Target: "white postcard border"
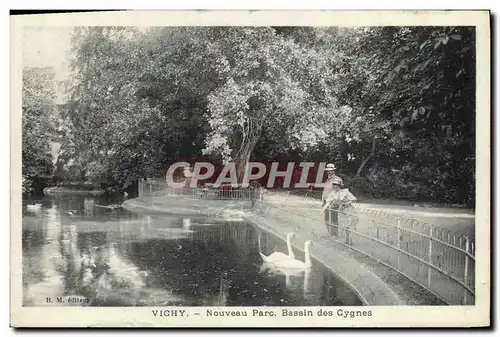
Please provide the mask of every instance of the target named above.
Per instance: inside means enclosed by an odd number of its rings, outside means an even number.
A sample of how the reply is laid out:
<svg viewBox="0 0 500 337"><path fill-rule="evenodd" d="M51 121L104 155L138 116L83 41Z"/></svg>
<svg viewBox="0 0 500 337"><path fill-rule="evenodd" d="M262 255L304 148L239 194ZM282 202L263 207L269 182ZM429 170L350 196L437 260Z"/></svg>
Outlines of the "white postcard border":
<svg viewBox="0 0 500 337"><path fill-rule="evenodd" d="M284 10L266 11L194 10L190 11L138 11L16 16L11 18L11 218L11 318L11 326L20 327L127 327L350 327L447 327L484 326L490 323L490 164L490 110L490 25L489 12L483 11L297 11ZM339 26L421 26L425 25L448 26L476 26L476 105L476 260L476 304L472 306L443 306L341 307L320 307L326 310L370 310L373 315L347 318L337 316L287 317L251 316L252 310L271 310L278 314L283 308L241 307L207 308L177 308L121 307L116 308L36 307L22 307L21 192L21 82L22 56L22 28L26 26L62 27L79 25L170 26L246 25ZM176 317L154 317L151 309L185 309L190 315L184 318ZM220 311L248 311L249 317L207 317L206 313L210 309ZM310 310L317 311L319 307L311 307ZM307 307L289 308L297 310Z"/></svg>

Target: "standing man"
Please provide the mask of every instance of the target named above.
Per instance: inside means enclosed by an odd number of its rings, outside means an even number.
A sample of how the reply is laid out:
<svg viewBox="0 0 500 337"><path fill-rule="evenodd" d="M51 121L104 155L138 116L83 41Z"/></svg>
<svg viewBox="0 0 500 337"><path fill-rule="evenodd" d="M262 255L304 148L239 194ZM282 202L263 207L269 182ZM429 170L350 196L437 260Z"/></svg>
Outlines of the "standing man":
<svg viewBox="0 0 500 337"><path fill-rule="evenodd" d="M339 230L338 217L339 205L335 202L338 198L340 193L341 185L341 178L334 178L326 183L330 185L324 188L324 193L329 190L329 194L325 196L323 195L324 198L323 203L324 219L325 225L330 236L338 236Z"/></svg>
<svg viewBox="0 0 500 337"><path fill-rule="evenodd" d="M325 170L327 173L327 179L325 183L322 195L322 207L325 208L327 201L327 199L332 192L335 188L333 182L335 182L335 187L337 184L341 186L343 184L342 179L335 174L336 166L332 163L327 163ZM332 211L329 209L327 210L323 209L324 213L324 222L328 232L331 236L335 228L331 228L330 223L331 222L333 223L334 218L337 216L337 212Z"/></svg>

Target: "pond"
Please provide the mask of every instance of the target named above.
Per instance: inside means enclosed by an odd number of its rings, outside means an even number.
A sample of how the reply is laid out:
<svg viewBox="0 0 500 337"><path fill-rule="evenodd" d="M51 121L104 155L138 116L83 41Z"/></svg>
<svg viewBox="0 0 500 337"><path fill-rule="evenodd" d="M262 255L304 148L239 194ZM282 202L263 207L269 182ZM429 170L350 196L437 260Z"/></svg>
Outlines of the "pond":
<svg viewBox="0 0 500 337"><path fill-rule="evenodd" d="M121 198L105 196L68 196L62 195L23 200L23 306L61 305L116 306L307 306L363 305L356 295L321 263L314 261L311 269L296 275L273 273L263 270L259 249L267 255L276 250L286 252L286 242L264 232L260 234L261 239L259 244L259 230L249 223L242 221L200 217L193 217L187 220L179 216L139 215L111 206L123 202ZM305 254L295 249L296 258L303 260Z"/></svg>

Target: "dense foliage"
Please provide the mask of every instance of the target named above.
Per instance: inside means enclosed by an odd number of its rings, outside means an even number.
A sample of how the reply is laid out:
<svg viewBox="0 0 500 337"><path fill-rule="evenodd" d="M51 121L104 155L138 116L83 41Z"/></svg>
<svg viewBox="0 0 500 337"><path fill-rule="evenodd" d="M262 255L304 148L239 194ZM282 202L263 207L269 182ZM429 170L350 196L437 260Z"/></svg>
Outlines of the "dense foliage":
<svg viewBox="0 0 500 337"><path fill-rule="evenodd" d="M275 158L335 162L341 169L340 173L357 193L379 197L434 200L472 204L474 199L475 43L474 29L466 27L299 28L293 27L182 27L141 30L118 27L77 28L74 37L74 74L71 100L67 110L68 131L63 146L66 160L72 159L74 176L112 189L124 189L139 177L164 175L169 163L179 160L205 160L235 161L241 174L248 160L267 160Z"/></svg>
<svg viewBox="0 0 500 337"><path fill-rule="evenodd" d="M475 183L474 175L475 93L474 31L466 27L453 28L429 27L397 28L392 27L366 31L354 45L346 49L349 63L360 71L362 78L345 77L346 91L338 96L341 101L350 102L357 100L357 104L351 104L360 116L375 114L378 120L370 123L372 133L360 139L365 145L365 152L372 151L373 146L367 145L376 143L370 170L366 173L373 184L369 187L379 191L379 195L387 197L394 195L440 200L473 203ZM353 147L358 149L362 148L358 140ZM356 176L361 176L363 167L359 167ZM363 56L354 60L351 55Z"/></svg>
<svg viewBox="0 0 500 337"><path fill-rule="evenodd" d="M50 145L50 141L54 139L56 122L54 113L56 108L55 101L55 91L54 72L49 68L24 68L22 75L22 190L24 194L32 191L35 183L42 177L52 174L52 159Z"/></svg>

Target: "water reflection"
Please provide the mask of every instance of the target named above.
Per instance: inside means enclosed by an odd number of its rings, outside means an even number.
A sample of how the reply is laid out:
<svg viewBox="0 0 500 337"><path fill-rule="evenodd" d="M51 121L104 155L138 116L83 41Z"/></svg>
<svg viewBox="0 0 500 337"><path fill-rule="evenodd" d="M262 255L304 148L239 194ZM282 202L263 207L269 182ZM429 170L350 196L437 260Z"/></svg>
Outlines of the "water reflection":
<svg viewBox="0 0 500 337"><path fill-rule="evenodd" d="M46 304L45 298L60 296L64 293L65 284L63 279L66 272L66 268L62 254L61 239L61 223L59 222L57 209L54 206L46 211L46 229L39 231L24 234L23 247L28 248L23 251L23 279L25 286L23 296L24 301L29 305L42 305ZM42 237L42 240L32 240L37 236Z"/></svg>
<svg viewBox="0 0 500 337"><path fill-rule="evenodd" d="M177 305L182 306L343 305L361 305L359 299L329 271L314 261L312 267L296 273L276 270L270 273L259 271L262 264L257 241L258 232L253 226L240 222L230 222L200 217L165 216L153 215L140 216L118 209L94 206L116 203L116 200L104 200L100 197L92 198L71 196L68 201L61 197L42 199L42 211L36 215L26 212L23 219L23 268L24 306L58 305L129 306ZM263 233L261 249L267 256L275 250L286 252L286 243L278 238ZM296 249L295 254L297 259L304 261L304 254ZM45 298L52 298L55 303L47 303ZM71 210L76 211L73 216L66 213Z"/></svg>
<svg viewBox="0 0 500 337"><path fill-rule="evenodd" d="M84 198L84 213L85 217L92 217L94 213L95 205L95 200L92 198L87 198Z"/></svg>

